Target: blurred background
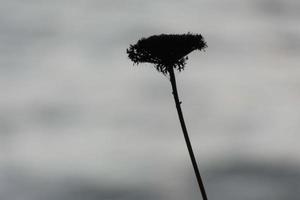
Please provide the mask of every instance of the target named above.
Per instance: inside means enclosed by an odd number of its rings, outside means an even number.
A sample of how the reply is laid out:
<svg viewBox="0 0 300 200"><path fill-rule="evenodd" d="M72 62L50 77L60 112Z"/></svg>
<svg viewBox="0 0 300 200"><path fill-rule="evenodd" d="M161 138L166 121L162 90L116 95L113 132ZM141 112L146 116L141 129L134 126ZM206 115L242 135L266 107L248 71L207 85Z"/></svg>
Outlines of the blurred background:
<svg viewBox="0 0 300 200"><path fill-rule="evenodd" d="M300 0L188 0L184 1L160 0L145 1L141 0L38 0L0 0L0 196L0 200L141 200L167 200L200 199L200 195L178 120L169 81L149 64L133 65L126 55L126 49L140 38L163 33L201 33L209 45L205 52L191 52L185 72L177 73L178 88L189 133L208 194L209 200L266 200L292 200L300 198L300 65Z"/></svg>

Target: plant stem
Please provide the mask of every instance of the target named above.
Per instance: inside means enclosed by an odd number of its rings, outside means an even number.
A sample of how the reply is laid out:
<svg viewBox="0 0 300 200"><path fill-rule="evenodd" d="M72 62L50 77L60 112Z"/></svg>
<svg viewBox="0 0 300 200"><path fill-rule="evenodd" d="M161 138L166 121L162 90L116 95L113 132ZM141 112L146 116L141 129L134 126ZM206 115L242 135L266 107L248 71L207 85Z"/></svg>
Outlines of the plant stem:
<svg viewBox="0 0 300 200"><path fill-rule="evenodd" d="M174 71L172 66L168 69L170 76L170 81L172 86L173 94L177 111L181 126L185 140L190 157L194 170L197 180L202 196L202 198L203 200L207 200L207 197L203 182L201 178L201 177L197 164L193 151L190 140L188 134L187 129L185 124L183 115L180 104L182 103L179 100L177 89L175 76Z"/></svg>

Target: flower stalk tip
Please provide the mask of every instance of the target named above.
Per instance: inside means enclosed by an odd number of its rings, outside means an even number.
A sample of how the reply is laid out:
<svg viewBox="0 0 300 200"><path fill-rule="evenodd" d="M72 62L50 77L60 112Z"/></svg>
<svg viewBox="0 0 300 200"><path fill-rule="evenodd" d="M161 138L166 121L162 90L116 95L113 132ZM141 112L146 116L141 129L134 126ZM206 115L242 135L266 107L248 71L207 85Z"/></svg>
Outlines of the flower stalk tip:
<svg viewBox="0 0 300 200"><path fill-rule="evenodd" d="M146 38L142 38L135 44L130 46L127 50L128 57L132 60L134 64L137 64L145 62L152 63L158 71L164 74L168 74L168 68L173 67L179 71L182 71L185 67L186 62L188 58L188 54L195 50L204 50L207 46L205 41L201 34L194 34L188 33L186 34L166 34L156 35Z"/></svg>

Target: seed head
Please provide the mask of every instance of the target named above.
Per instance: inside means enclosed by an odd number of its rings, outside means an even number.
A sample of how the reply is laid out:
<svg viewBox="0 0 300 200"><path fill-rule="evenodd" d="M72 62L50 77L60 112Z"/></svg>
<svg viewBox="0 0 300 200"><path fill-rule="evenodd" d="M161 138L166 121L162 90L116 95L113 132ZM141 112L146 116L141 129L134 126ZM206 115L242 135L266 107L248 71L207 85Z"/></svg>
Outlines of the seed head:
<svg viewBox="0 0 300 200"><path fill-rule="evenodd" d="M201 34L194 34L188 33L179 35L177 34L166 34L156 35L146 38L142 38L135 44L130 46L127 50L128 57L136 64L144 62L153 63L158 71L164 74L168 74L168 68L173 67L179 71L183 70L185 66L186 62L188 58L187 55L191 52L195 50L202 50L207 47L207 46Z"/></svg>

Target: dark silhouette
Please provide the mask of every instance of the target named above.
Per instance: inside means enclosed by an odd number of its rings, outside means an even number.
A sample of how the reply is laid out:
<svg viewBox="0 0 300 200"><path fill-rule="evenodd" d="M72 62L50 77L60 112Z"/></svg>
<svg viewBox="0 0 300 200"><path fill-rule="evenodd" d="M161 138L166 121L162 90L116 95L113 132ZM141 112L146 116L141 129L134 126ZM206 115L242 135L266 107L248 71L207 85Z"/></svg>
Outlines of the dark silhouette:
<svg viewBox="0 0 300 200"><path fill-rule="evenodd" d="M189 153L195 173L202 196L203 200L207 200L206 192L200 174L190 141L182 112L178 95L175 76L174 72L174 68L181 72L184 68L188 58L187 55L191 52L195 50L202 50L207 46L203 38L200 34L194 34L188 33L183 35L169 34L171 35L164 34L152 36L148 38L143 38L138 41L136 45L130 45L129 49L127 49L128 56L133 62L137 64L145 62L153 63L158 71L163 73L165 75L169 74L171 84L176 107L178 115L184 136Z"/></svg>

